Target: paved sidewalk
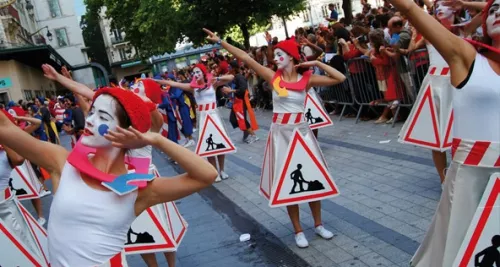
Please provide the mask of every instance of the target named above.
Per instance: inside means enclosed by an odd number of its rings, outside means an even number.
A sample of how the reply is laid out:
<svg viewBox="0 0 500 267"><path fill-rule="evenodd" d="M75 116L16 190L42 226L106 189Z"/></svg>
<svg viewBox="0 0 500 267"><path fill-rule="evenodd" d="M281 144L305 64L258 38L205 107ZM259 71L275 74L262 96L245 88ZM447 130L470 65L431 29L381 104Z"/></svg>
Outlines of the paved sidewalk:
<svg viewBox="0 0 500 267"><path fill-rule="evenodd" d="M221 112L232 140L238 148L238 152L227 156L226 171L232 178L215 184L215 188L235 203L267 229L276 235L295 252L313 266L408 266L411 257L418 247L429 225L441 193L439 178L433 166L430 151L398 143L397 136L402 125L398 123L394 129L389 125L375 125L372 121L355 124L353 119L345 119L338 121L338 116L332 116L335 126L319 130L320 145L341 193L339 197L323 201L322 212L325 226L337 235L330 241L323 240L314 235L312 218L308 205L301 205L301 221L310 245L308 249L300 249L295 246L293 229L285 208L269 208L266 200L257 193L265 142L271 121L271 111L257 111L256 115L261 128L257 133L261 141L249 145L242 142L242 133L238 129L232 130L228 123L229 111L221 107Z"/></svg>

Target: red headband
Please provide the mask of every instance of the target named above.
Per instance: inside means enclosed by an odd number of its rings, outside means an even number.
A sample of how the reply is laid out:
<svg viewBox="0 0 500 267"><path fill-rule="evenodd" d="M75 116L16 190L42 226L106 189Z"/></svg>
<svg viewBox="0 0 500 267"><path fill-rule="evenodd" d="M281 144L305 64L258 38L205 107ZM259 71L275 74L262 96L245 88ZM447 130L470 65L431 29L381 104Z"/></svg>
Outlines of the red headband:
<svg viewBox="0 0 500 267"><path fill-rule="evenodd" d="M105 87L98 90L94 95L93 102L101 95L106 94L110 95L116 99L122 106L127 114L131 122L131 124L134 128L143 133L147 132L151 127L151 119L149 109L147 104L138 96L132 92L118 88Z"/></svg>
<svg viewBox="0 0 500 267"><path fill-rule="evenodd" d="M295 38L291 38L288 40L283 41L279 42L275 47L274 45L274 49L280 49L282 50L292 57L297 60L300 60L299 45L294 39Z"/></svg>

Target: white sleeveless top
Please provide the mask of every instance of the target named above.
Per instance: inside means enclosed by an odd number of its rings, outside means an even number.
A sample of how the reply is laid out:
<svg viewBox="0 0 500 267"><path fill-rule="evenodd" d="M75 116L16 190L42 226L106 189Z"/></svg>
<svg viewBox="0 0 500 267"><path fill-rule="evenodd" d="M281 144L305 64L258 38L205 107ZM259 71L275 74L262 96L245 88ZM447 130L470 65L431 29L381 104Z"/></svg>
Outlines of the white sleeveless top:
<svg viewBox="0 0 500 267"><path fill-rule="evenodd" d="M448 67L448 64L432 44L428 43L427 42L426 46L429 56L430 64L431 66L440 67Z"/></svg>
<svg viewBox="0 0 500 267"><path fill-rule="evenodd" d="M463 88L453 90L453 106L454 112L453 137L474 141L481 141L500 142L500 76L495 73L489 64L487 59L477 52L474 65L473 70L466 84Z"/></svg>
<svg viewBox="0 0 500 267"><path fill-rule="evenodd" d="M194 96L197 104L199 105L204 104L208 104L216 102L216 94L215 90L212 85L206 89L199 89L195 88L194 92Z"/></svg>
<svg viewBox="0 0 500 267"><path fill-rule="evenodd" d="M153 159L152 158L152 146L150 145L137 149L133 149L129 152L132 157L145 158Z"/></svg>
<svg viewBox="0 0 500 267"><path fill-rule="evenodd" d="M50 219L48 225L48 236L49 256L52 267L86 267L99 265L105 262L123 250L129 228L136 217L134 207L138 192L135 191L124 196L119 196L113 192L96 190L88 186L82 179L79 172L67 162L63 169L58 190L53 199L50 211Z"/></svg>
<svg viewBox="0 0 500 267"><path fill-rule="evenodd" d="M12 170L12 169L10 165L6 151L2 149L0 149L0 191L1 191L5 189L9 186L9 182Z"/></svg>
<svg viewBox="0 0 500 267"><path fill-rule="evenodd" d="M288 96L284 97L280 97L276 91L272 89L273 101L273 113L303 113L305 109L305 101L307 94L306 90L295 91L297 90L287 90ZM297 80L298 79L299 82L302 77L299 73Z"/></svg>

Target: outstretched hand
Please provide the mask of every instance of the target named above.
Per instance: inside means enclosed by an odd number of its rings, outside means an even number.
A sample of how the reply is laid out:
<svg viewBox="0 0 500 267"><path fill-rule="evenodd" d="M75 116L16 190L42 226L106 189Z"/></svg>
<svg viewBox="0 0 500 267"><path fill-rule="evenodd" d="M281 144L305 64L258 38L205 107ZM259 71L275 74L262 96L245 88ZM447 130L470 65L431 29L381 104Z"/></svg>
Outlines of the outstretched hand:
<svg viewBox="0 0 500 267"><path fill-rule="evenodd" d="M132 149L136 149L141 148L148 145L152 145L155 140L155 134L150 132L142 133L135 129L131 127L127 129L122 128L118 126L117 127L116 131L109 130L104 136L107 140L111 141L113 146L120 148Z"/></svg>
<svg viewBox="0 0 500 267"><path fill-rule="evenodd" d="M61 70L62 75L69 79L72 79L72 75L71 74L67 68L66 66L63 66Z"/></svg>
<svg viewBox="0 0 500 267"><path fill-rule="evenodd" d="M44 71L44 76L49 79L54 81L58 78L57 77L59 74L51 65L47 64L43 64L42 67L43 73Z"/></svg>
<svg viewBox="0 0 500 267"><path fill-rule="evenodd" d="M209 30L205 28L203 28L203 30L208 36L207 35L206 39L214 43L216 43L220 41L220 39L216 34Z"/></svg>

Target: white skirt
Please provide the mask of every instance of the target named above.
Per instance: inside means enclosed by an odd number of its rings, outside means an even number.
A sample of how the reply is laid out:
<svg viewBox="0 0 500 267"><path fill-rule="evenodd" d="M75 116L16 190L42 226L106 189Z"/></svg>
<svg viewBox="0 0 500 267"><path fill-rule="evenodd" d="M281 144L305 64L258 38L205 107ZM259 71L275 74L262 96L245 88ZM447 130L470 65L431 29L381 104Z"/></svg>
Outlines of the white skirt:
<svg viewBox="0 0 500 267"><path fill-rule="evenodd" d="M449 72L446 68L437 68L431 66L423 81L419 92L410 114L400 132L398 141L402 143L414 145L439 151L446 151L451 147L453 118L452 105L452 94L454 89L450 83Z"/></svg>
<svg viewBox="0 0 500 267"><path fill-rule="evenodd" d="M332 197L337 196L339 193L317 141L307 123L299 118L297 124L285 124L273 123L268 136L261 173L261 178L259 191L269 202L270 207L274 207L285 206L308 202L316 201ZM281 116L284 114L275 114L275 118ZM303 114L294 114L291 116L303 116Z"/></svg>

